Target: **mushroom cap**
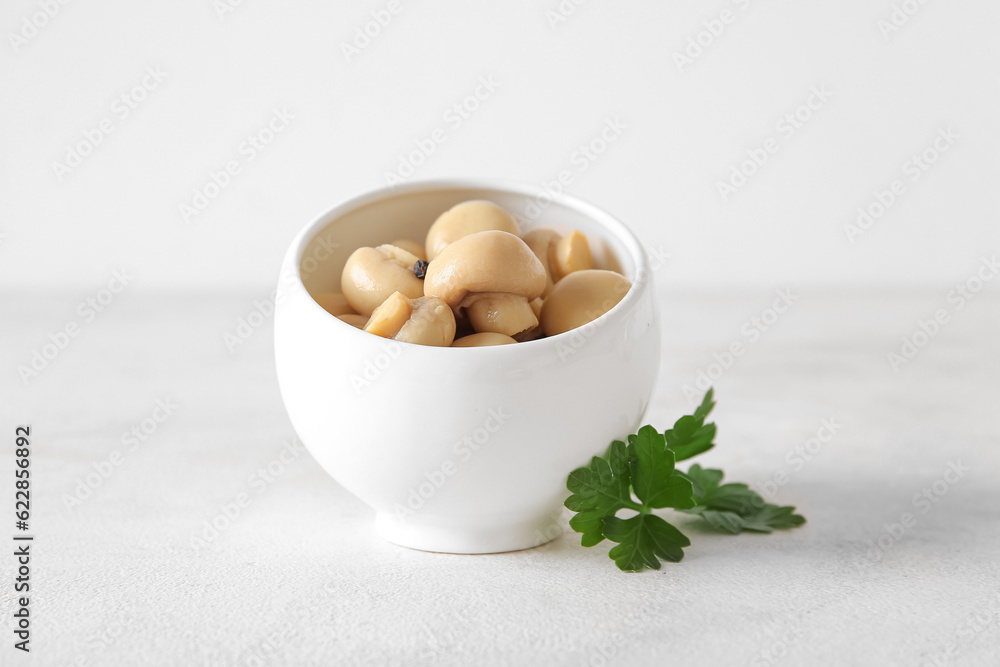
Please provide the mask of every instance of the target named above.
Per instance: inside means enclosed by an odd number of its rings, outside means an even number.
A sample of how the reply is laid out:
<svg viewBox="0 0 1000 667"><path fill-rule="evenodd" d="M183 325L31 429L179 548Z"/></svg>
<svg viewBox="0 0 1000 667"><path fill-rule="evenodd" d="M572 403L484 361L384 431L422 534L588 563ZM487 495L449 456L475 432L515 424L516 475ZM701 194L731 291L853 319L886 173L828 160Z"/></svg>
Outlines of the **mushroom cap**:
<svg viewBox="0 0 1000 667"><path fill-rule="evenodd" d="M419 259L427 261L427 259L424 247L422 243L406 238L393 241L390 245L404 250L410 253Z"/></svg>
<svg viewBox="0 0 1000 667"><path fill-rule="evenodd" d="M574 230L559 240L553 249L553 255L550 268L553 274L553 278L556 282L569 274L576 271L593 269L593 259L587 238L579 230Z"/></svg>
<svg viewBox="0 0 1000 667"><path fill-rule="evenodd" d="M450 346L454 339L456 328L455 317L450 307L439 299L432 297L422 297L410 299L400 292L395 292L389 297L375 310L363 329L370 333L402 342L445 347Z"/></svg>
<svg viewBox="0 0 1000 667"><path fill-rule="evenodd" d="M423 283L413 273L413 264L418 258L402 249L389 245L383 245L376 248L362 247L354 251L348 259L342 272L341 281L342 294L353 310L362 315L368 316L395 291L399 291L409 298L416 298L423 295Z"/></svg>
<svg viewBox="0 0 1000 667"><path fill-rule="evenodd" d="M558 281L542 305L540 321L546 335L553 336L582 326L596 319L610 310L622 300L631 287L631 283L623 276L612 271L591 269L576 271Z"/></svg>
<svg viewBox="0 0 1000 667"><path fill-rule="evenodd" d="M539 323L533 308L525 297L506 293L499 294L483 293L476 295L471 295L464 300L464 308L475 331L479 333L490 332L513 336L537 327Z"/></svg>
<svg viewBox="0 0 1000 667"><path fill-rule="evenodd" d="M515 339L500 333L495 333L488 332L484 333L477 333L465 336L457 339L453 342L452 347L472 347L501 345L517 343Z"/></svg>
<svg viewBox="0 0 1000 667"><path fill-rule="evenodd" d="M561 238L560 234L551 228L537 228L525 233L522 238L540 261L545 269L547 281L545 295L549 293L555 281L553 275L553 268L550 263L556 246Z"/></svg>
<svg viewBox="0 0 1000 667"><path fill-rule="evenodd" d="M453 343L456 331L456 322L453 312L449 306L439 299L432 297L421 297L410 302L413 309L409 318L402 326L396 335L394 340L425 345L447 347Z"/></svg>
<svg viewBox="0 0 1000 667"><path fill-rule="evenodd" d="M452 308L459 308L468 294L485 293L504 293L522 296L529 301L541 296L546 286L546 272L540 261L526 244L518 237L508 232L492 230L468 235L447 246L429 265L424 281L424 295L440 298Z"/></svg>
<svg viewBox="0 0 1000 667"><path fill-rule="evenodd" d="M413 311L412 301L403 294L397 290L375 309L364 327L364 331L389 338L396 336L404 324L410 317Z"/></svg>
<svg viewBox="0 0 1000 667"><path fill-rule="evenodd" d="M520 231L517 222L509 212L492 202L483 200L471 200L456 205L439 216L429 230L425 240L426 260L434 260L445 247L465 236L478 232L490 230L497 230L519 235Z"/></svg>

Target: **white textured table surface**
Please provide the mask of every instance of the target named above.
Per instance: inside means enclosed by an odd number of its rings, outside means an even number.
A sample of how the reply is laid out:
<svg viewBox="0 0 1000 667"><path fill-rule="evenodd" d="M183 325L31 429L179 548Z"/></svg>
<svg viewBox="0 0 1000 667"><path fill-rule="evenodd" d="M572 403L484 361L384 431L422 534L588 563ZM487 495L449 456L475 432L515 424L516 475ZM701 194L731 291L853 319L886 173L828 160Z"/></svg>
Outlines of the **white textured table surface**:
<svg viewBox="0 0 1000 667"><path fill-rule="evenodd" d="M13 557L0 557L3 627L0 665L257 665L350 664L671 665L995 665L1000 663L1000 420L998 409L1000 297L983 293L959 309L937 290L929 293L805 293L755 342L740 329L767 308L775 296L766 292L724 297L666 295L663 373L647 420L664 428L688 406L681 389L736 340L747 349L716 382L718 447L701 462L725 468L730 478L758 485L779 473L778 502L796 504L809 521L803 528L767 536L709 534L680 518L693 542L682 563L642 574L621 574L607 557L607 544L584 550L570 531L538 550L487 556L436 555L392 546L372 534L372 512L324 475L308 454L282 444L294 438L275 384L269 321L231 353L222 337L253 309L254 295L156 298L123 293L90 323L76 313L80 296L2 299L3 449L0 496L9 504L14 424L31 423L34 475L31 654L26 656L11 648ZM26 386L15 370L71 319L82 331ZM894 371L885 357L941 307L950 318L913 360ZM202 546L192 542L243 493L245 503L228 527ZM121 440L132 427L152 429L157 399L177 405L144 441ZM807 460L794 453L819 432L826 419L836 430ZM904 530L893 529L906 512L914 518ZM5 520L0 539L8 543L14 530Z"/></svg>

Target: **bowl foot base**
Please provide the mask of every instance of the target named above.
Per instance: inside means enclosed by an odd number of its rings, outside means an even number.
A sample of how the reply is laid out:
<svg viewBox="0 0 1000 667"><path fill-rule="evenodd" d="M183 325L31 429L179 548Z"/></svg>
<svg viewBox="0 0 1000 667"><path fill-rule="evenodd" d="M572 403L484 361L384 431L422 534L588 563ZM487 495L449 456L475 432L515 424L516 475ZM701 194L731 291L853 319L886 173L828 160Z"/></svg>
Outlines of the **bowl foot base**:
<svg viewBox="0 0 1000 667"><path fill-rule="evenodd" d="M423 551L459 554L483 554L516 551L536 547L554 540L561 532L561 512L504 524L491 520L480 520L473 523L456 522L438 517L409 516L401 518L391 513L380 512L376 515L375 530L383 539L398 545Z"/></svg>

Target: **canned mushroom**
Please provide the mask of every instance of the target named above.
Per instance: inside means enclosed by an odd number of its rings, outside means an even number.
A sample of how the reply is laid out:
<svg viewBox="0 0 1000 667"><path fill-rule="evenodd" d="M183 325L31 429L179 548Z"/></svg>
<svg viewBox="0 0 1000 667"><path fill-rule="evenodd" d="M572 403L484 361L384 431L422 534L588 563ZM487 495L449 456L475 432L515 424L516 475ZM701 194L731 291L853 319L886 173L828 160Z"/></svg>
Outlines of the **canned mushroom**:
<svg viewBox="0 0 1000 667"><path fill-rule="evenodd" d="M431 226L423 244L405 237L383 245L358 248L349 256L341 275L341 292L329 291L315 294L315 301L334 317L369 333L401 341L434 346L475 347L518 343L563 333L587 324L615 307L631 287L631 282L616 272L596 268L587 237L577 229L565 234L546 228L533 229L522 236L516 218L493 202L477 200L460 203L440 215Z"/></svg>

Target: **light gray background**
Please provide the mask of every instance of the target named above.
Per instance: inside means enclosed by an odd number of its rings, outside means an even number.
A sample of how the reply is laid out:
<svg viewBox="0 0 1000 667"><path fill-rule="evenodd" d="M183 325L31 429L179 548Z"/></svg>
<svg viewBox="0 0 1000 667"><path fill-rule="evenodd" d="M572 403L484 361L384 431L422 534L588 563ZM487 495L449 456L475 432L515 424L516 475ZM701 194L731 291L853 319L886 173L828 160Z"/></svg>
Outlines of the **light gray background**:
<svg viewBox="0 0 1000 667"><path fill-rule="evenodd" d="M0 291L0 450L8 451L15 423L34 427L32 655L11 649L11 556L0 556L1 664L74 665L527 664L550 665L996 665L1000 656L997 379L1000 308L996 279L999 10L989 2L584 2L558 21L559 2L408 2L360 53L348 60L340 47L389 3L244 2L222 15L212 2L69 2L49 19L35 19L43 3L15 1L0 9ZM606 557L607 545L583 550L572 532L539 549L486 557L439 556L393 547L371 534L372 512L347 494L297 447L274 381L269 299L286 245L307 220L346 197L386 184L386 173L439 126L447 135L413 177L503 177L545 186L566 169L569 190L620 216L664 263L655 271L665 328L661 375L647 420L663 427L690 405L689 395L710 377L718 393L719 448L704 460L800 509L810 521L801 529L771 536L718 536L684 523L694 543L683 563L640 575L621 575ZM771 137L778 148L742 188L724 201L716 184ZM205 210L186 222L178 210L231 159L241 170ZM844 230L896 178L905 188L884 215L852 242ZM61 181L52 166L105 119L114 129ZM239 146L266 126L276 108L295 117L252 162ZM584 172L575 153L612 119L627 127ZM904 166L949 127L956 140L916 182ZM474 92L482 76L500 84L459 127L448 123L449 108ZM775 125L808 100L814 87L831 95L790 138ZM148 67L164 78L124 119L114 101L142 82ZM242 494L251 501L208 545L194 541ZM689 67L674 59L701 33L707 45ZM0 456L0 497L9 498L12 455ZM711 41L703 35L725 9L733 20ZM916 12L888 34L883 24L904 6ZM769 312L779 290L795 296L786 313ZM178 406L161 422L153 421L158 400ZM838 425L832 439L814 440L825 420ZM282 471L262 486L257 469L270 465ZM25 21L46 24L20 44ZM148 429L134 450L124 434ZM800 466L790 462L811 446L811 458ZM916 522L901 532L896 526L908 512Z"/></svg>
<svg viewBox="0 0 1000 667"><path fill-rule="evenodd" d="M448 135L414 176L502 176L541 185L566 169L575 176L568 190L596 202L628 222L647 243L676 253L663 279L678 287L791 284L946 284L972 271L984 247L994 244L999 203L992 195L1000 137L997 120L999 42L994 38L1000 9L986 1L929 2L885 39L878 24L892 17L894 1L786 2L585 2L553 26L560 2L407 2L375 39L349 62L341 50L387 2L245 1L220 17L213 0L147 3L69 2L15 53L9 35L38 10L34 1L4 3L0 122L4 249L0 286L99 286L115 267L135 270L137 290L268 289L289 238L310 219L343 198L386 183L384 174L438 126ZM231 159L241 160L244 169L205 211L185 225L178 208ZM907 192L853 245L842 228L897 177L905 181ZM715 185L769 137L780 138L780 149L725 203ZM950 126L961 137L916 183L902 177L904 162L931 145L938 128ZM296 117L252 163L238 151L242 140L266 126L274 108L285 108ZM61 182L52 166L106 117L115 129ZM628 128L581 174L572 154L599 134L607 118L620 118ZM808 99L812 86L824 86L833 95L788 139L774 125ZM147 67L160 68L166 78L122 121L112 109L114 101L140 83ZM733 20L683 72L674 59L725 9ZM473 93L483 75L500 85L457 129L443 119L451 107ZM27 248L44 249L44 262Z"/></svg>

